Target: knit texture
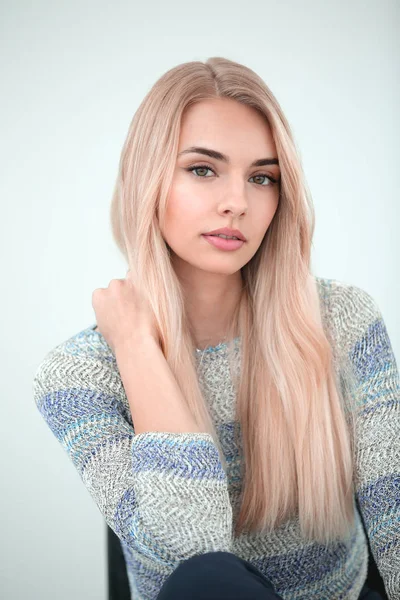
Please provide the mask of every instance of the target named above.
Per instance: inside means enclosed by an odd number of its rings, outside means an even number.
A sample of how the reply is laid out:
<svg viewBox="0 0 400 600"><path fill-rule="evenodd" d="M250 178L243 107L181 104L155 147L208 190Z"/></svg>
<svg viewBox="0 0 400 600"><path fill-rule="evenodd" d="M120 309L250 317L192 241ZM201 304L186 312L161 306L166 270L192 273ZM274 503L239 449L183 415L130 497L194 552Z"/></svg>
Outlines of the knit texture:
<svg viewBox="0 0 400 600"><path fill-rule="evenodd" d="M236 443L235 396L230 376L226 345L222 344L196 353L199 377L227 462L225 472L211 435L204 433L143 432L135 435L129 406L114 354L102 335L91 325L55 347L44 358L36 370L33 383L34 399L42 417L66 451L106 522L120 539L126 562L132 600L154 600L165 580L182 561L196 554L220 550L229 551L250 562L263 572L284 600L357 600L367 575L368 548L361 517L364 522L374 557L390 600L400 600L400 385L396 361L381 312L373 298L361 288L331 279L316 277L324 326L332 342L335 356L351 361L357 375L357 401L355 405L357 424L355 485L361 516L355 503L355 528L349 540L325 545L307 542L302 538L297 519L290 520L269 534L244 534L237 537L233 533L239 506L241 449ZM236 341L240 357L240 340Z"/></svg>

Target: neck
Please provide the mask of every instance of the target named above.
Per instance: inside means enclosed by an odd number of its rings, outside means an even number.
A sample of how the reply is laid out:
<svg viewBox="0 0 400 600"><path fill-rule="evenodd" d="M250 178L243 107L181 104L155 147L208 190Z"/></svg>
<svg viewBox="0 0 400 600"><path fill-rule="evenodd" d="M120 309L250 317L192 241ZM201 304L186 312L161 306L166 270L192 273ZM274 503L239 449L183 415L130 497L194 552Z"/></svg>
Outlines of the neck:
<svg viewBox="0 0 400 600"><path fill-rule="evenodd" d="M213 273L200 270L195 271L193 269L179 272L178 276L184 291L186 313L197 348L202 349L208 346L214 346L227 340L230 324L241 295L243 282L240 271L230 274Z"/></svg>

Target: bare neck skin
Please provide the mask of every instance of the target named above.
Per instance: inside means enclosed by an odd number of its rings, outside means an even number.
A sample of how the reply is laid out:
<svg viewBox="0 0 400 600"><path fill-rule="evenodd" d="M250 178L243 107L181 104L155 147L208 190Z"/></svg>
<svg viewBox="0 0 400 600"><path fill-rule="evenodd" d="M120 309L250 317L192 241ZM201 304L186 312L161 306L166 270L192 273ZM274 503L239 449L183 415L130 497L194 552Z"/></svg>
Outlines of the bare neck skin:
<svg viewBox="0 0 400 600"><path fill-rule="evenodd" d="M190 266L178 259L179 265L175 267L185 293L185 304L188 318L194 333L197 349L204 349L209 346L215 346L226 340L228 324L233 314L239 300L243 284L240 271L228 275L203 271Z"/></svg>

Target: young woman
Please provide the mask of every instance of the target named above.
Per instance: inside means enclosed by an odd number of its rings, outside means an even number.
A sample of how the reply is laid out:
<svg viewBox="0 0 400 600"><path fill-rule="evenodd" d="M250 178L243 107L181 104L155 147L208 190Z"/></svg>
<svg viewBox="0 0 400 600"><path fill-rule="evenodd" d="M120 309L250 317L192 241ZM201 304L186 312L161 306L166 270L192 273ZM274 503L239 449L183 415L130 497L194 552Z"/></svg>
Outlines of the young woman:
<svg viewBox="0 0 400 600"><path fill-rule="evenodd" d="M251 69L229 60L215 57L204 62L190 62L171 69L156 82L135 114L123 148L111 211L113 236L129 267L127 276L93 292L92 302L97 322L60 344L46 355L35 374L35 399L40 412L69 455L107 523L119 537L124 552L132 597L136 600L196 598L262 598L348 600L381 598L366 587L369 542L390 600L400 600L400 413L398 368L382 316L374 299L358 286L311 275L310 257L314 225L312 204L288 122L270 89Z"/></svg>

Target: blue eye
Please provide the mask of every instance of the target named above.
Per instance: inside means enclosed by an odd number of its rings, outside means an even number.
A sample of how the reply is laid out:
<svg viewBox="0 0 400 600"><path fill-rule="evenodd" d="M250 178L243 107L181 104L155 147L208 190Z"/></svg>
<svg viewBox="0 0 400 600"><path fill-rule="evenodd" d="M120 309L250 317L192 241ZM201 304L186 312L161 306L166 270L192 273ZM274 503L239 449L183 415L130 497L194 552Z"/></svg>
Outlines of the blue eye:
<svg viewBox="0 0 400 600"><path fill-rule="evenodd" d="M277 183L277 180L269 175L268 175L264 173L260 173L253 176L252 178L257 177L263 177L269 180L271 182L267 185L261 184L256 184L264 187L268 187ZM191 172L194 174L194 171L196 171L200 169L205 169L211 171L215 174L214 170L209 167L208 165L204 165L200 164L201 165L194 165L190 167L185 169L186 171ZM204 178L208 178L200 175L194 175L197 177Z"/></svg>

